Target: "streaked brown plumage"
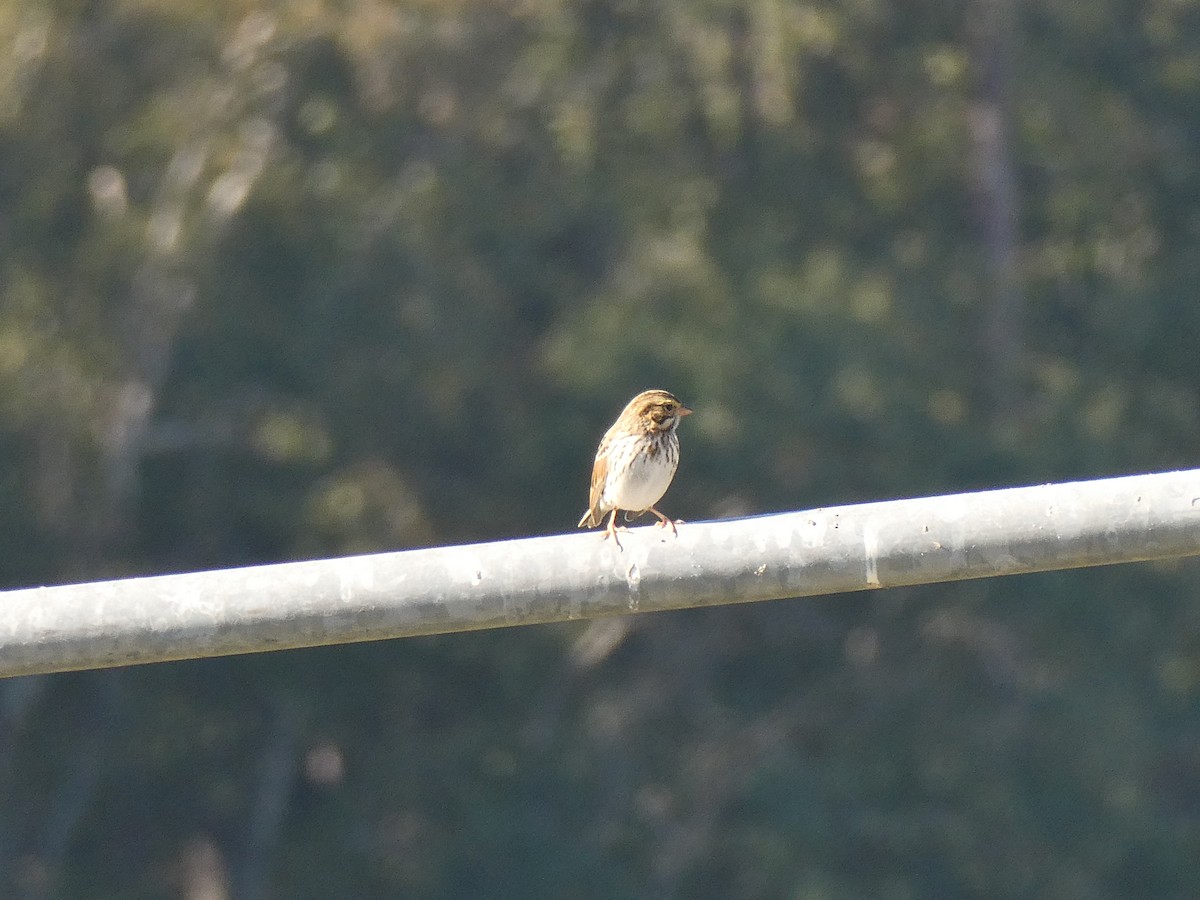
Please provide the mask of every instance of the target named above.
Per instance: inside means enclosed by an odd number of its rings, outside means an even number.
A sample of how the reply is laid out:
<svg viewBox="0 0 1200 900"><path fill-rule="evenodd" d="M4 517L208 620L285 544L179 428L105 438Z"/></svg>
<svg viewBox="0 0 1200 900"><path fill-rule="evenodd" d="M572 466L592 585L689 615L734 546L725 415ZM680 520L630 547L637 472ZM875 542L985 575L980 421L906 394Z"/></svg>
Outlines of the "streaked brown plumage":
<svg viewBox="0 0 1200 900"><path fill-rule="evenodd" d="M660 526L669 526L676 533L676 523L654 507L672 482L679 461L679 444L676 430L681 419L693 412L670 393L662 390L648 390L633 398L601 440L594 463L588 509L579 523L579 527L598 527L609 513L605 538L611 536L620 548L620 543L616 536L616 515L625 510L627 519L648 511L658 518Z"/></svg>

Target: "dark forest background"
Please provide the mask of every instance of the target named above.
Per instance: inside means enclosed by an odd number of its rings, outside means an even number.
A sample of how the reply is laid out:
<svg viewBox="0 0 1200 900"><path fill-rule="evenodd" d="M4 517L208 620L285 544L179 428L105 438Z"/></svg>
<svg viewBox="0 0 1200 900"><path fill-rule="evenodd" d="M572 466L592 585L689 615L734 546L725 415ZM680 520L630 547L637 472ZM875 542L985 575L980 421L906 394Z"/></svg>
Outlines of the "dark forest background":
<svg viewBox="0 0 1200 900"><path fill-rule="evenodd" d="M15 587L564 532L579 519L596 440L633 392L661 385L693 405L669 512L693 520L884 498L1195 466L1200 455L1200 5L1194 0L894 0L286 0L258 6L232 0L13 0L0 12L0 582ZM1187 562L1076 571L829 598L0 682L0 897L96 900L453 897L600 898L1186 898L1200 893L1200 569Z"/></svg>

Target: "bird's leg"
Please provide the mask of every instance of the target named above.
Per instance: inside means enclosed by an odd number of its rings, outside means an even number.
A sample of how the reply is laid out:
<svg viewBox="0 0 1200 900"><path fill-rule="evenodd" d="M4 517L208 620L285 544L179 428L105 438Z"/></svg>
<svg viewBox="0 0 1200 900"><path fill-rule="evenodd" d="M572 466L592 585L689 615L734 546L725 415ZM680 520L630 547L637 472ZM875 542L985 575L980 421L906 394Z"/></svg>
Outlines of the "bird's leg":
<svg viewBox="0 0 1200 900"><path fill-rule="evenodd" d="M607 527L605 531L604 540L611 536L619 550L624 550L617 535L616 520L618 510L614 508L610 515Z"/></svg>
<svg viewBox="0 0 1200 900"><path fill-rule="evenodd" d="M669 526L676 537L678 536L676 525L683 520L673 520L663 514L652 505L648 510L659 520L657 526L665 528Z"/></svg>

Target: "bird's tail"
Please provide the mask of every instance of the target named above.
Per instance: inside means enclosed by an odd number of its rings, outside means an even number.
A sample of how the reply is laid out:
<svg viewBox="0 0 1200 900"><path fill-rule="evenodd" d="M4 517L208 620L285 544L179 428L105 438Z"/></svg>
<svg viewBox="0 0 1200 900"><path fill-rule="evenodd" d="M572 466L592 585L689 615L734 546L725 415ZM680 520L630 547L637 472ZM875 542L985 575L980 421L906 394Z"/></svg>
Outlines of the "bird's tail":
<svg viewBox="0 0 1200 900"><path fill-rule="evenodd" d="M596 511L589 508L578 523L577 528L589 527L590 528L598 526L603 516L596 516Z"/></svg>

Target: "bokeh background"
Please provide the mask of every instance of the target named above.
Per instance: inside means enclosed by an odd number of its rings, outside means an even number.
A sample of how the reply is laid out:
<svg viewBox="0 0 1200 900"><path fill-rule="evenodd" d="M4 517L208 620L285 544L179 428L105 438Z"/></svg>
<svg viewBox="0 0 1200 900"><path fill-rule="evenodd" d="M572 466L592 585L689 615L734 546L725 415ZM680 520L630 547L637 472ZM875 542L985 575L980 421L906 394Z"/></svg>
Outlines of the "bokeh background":
<svg viewBox="0 0 1200 900"><path fill-rule="evenodd" d="M1200 9L1196 0L345 0L9 0L0 12L0 582L15 587L564 532L579 519L596 441L627 399L646 386L668 387L698 411L682 428L683 463L666 508L692 520L885 498L1195 466L1200 458ZM348 898L1188 898L1200 893L1200 569L1179 561L603 621L0 682L0 897L102 900Z"/></svg>

